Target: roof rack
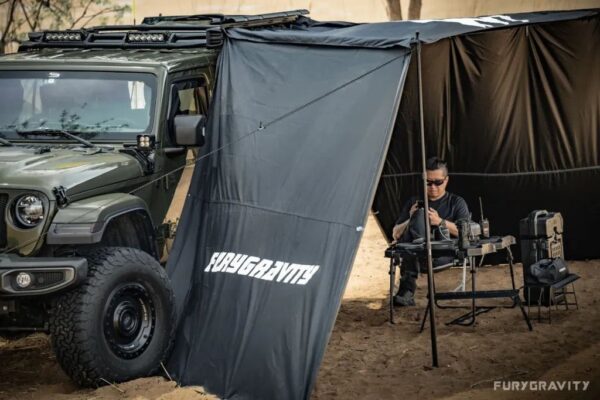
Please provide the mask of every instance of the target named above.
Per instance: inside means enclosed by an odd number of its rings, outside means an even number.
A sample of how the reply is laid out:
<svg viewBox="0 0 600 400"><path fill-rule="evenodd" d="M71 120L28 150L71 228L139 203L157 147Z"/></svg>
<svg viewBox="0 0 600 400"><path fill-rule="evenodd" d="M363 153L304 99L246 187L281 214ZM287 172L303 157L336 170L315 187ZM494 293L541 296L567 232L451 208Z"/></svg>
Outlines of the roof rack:
<svg viewBox="0 0 600 400"><path fill-rule="evenodd" d="M216 48L222 46L224 41L223 29L232 28L252 28L286 26L295 22L300 17L309 13L306 9L256 15L236 15L206 14L182 16L168 16L146 17L140 25L122 25L100 26L75 30L29 32L29 40L22 43L19 48L19 52L24 52L36 49L47 48L87 48L158 49L205 48Z"/></svg>

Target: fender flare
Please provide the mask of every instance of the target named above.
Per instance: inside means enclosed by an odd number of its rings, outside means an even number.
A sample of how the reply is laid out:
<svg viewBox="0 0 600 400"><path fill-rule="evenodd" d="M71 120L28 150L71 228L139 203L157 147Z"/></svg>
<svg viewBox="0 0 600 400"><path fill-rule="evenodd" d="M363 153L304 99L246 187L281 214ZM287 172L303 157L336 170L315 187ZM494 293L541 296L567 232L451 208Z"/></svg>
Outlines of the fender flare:
<svg viewBox="0 0 600 400"><path fill-rule="evenodd" d="M114 218L133 212L143 212L148 219L152 228L154 227L146 203L139 197L123 193L113 193L92 197L71 203L56 213L48 230L46 242L51 245L84 244L92 244L100 242L107 227Z"/></svg>

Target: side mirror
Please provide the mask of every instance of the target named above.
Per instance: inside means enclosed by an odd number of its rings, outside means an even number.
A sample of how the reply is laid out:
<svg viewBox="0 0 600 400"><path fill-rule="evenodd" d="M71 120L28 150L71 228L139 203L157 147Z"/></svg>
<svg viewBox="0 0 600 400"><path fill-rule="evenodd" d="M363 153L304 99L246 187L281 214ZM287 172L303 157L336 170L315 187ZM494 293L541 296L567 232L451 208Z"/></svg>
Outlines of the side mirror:
<svg viewBox="0 0 600 400"><path fill-rule="evenodd" d="M175 141L177 146L195 147L204 145L205 141L205 133L206 117L203 115L177 115L174 119L174 131Z"/></svg>

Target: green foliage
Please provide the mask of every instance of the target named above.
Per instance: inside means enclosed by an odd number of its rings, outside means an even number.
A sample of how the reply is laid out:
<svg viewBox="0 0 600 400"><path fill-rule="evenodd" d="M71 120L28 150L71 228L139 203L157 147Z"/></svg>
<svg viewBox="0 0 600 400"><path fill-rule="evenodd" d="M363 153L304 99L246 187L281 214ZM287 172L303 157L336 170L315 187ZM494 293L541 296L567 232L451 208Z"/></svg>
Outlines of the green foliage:
<svg viewBox="0 0 600 400"><path fill-rule="evenodd" d="M73 29L96 25L104 25L109 22L118 23L123 17L125 13L131 10L129 5L117 4L115 0L0 0L0 5L6 13L0 24L0 54L7 51L27 38L27 32L48 29Z"/></svg>

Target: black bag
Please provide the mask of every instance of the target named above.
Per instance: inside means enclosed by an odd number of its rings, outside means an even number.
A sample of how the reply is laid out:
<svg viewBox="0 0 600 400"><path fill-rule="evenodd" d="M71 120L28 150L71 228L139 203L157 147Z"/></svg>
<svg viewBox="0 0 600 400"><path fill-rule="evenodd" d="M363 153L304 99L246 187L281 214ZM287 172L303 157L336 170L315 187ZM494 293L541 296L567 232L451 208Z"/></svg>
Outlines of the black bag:
<svg viewBox="0 0 600 400"><path fill-rule="evenodd" d="M553 259L543 259L535 263L530 266L530 277L536 281L537 284L550 285L564 279L569 273L567 264L561 257Z"/></svg>

